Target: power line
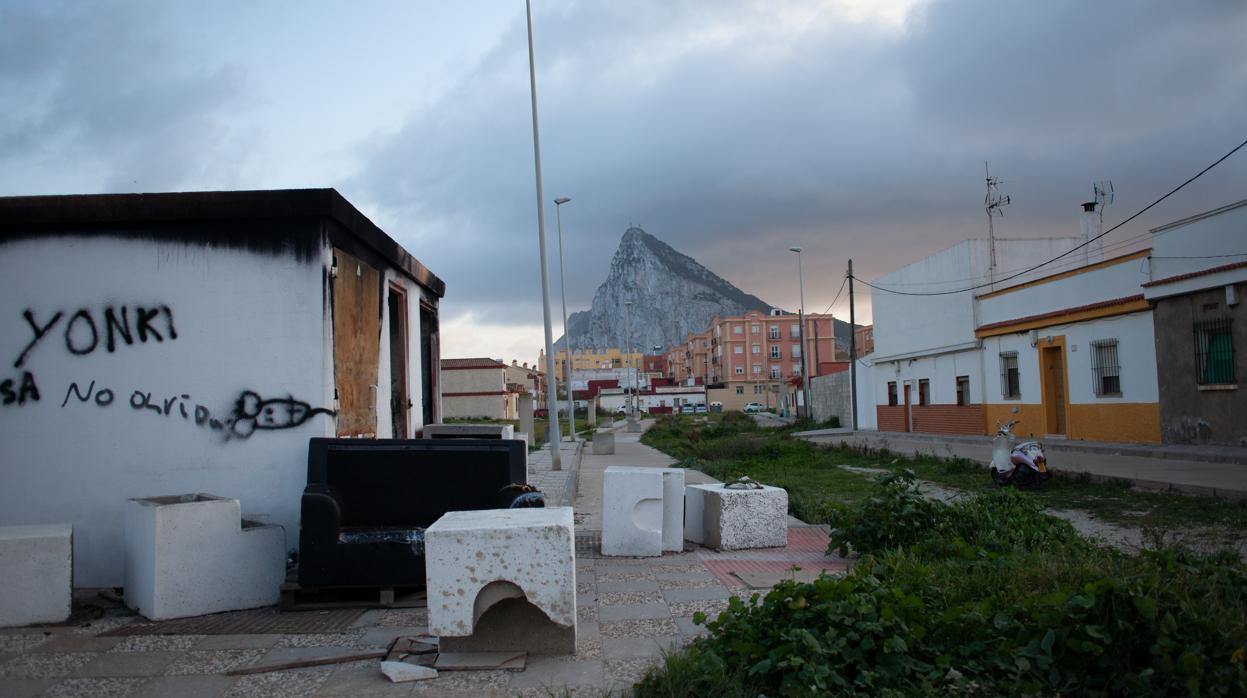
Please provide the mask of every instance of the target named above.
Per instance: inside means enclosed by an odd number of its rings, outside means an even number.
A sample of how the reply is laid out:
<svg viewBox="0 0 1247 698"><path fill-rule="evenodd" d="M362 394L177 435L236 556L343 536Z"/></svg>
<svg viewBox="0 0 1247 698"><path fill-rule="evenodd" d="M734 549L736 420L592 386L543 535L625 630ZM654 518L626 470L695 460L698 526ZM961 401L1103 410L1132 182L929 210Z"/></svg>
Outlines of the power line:
<svg viewBox="0 0 1247 698"><path fill-rule="evenodd" d="M833 300L822 314L828 313L838 300L846 285L848 281L848 276L846 275L843 280L841 286Z"/></svg>
<svg viewBox="0 0 1247 698"><path fill-rule="evenodd" d="M922 296L940 296L968 292L1013 279L1053 263L1122 227L1193 182L1223 162L1239 150L1247 146L1247 140L1245 140L1199 172L1118 224L1057 256L1019 272L990 282L955 290L932 292L915 292L899 291L878 286L868 281L856 279L873 289L897 295Z"/></svg>

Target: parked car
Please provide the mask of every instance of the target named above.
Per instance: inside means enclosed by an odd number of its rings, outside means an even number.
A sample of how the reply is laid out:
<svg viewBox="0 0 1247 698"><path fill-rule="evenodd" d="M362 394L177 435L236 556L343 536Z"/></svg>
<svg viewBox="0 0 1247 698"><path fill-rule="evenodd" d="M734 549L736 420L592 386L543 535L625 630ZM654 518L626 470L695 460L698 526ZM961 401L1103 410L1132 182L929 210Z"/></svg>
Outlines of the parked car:
<svg viewBox="0 0 1247 698"><path fill-rule="evenodd" d="M626 416L628 412L627 405L621 405L615 412L616 415L621 416Z"/></svg>
<svg viewBox="0 0 1247 698"><path fill-rule="evenodd" d="M707 406L703 403L695 405L695 414L705 414L707 411Z"/></svg>
<svg viewBox="0 0 1247 698"><path fill-rule="evenodd" d="M751 402L746 404L743 410L746 413L757 413L763 411L764 407L759 403L755 402Z"/></svg>
<svg viewBox="0 0 1247 698"><path fill-rule="evenodd" d="M548 408L535 408L534 411L534 418L548 418L549 414Z"/></svg>
<svg viewBox="0 0 1247 698"><path fill-rule="evenodd" d="M683 414L692 414L696 411L692 404L685 404L681 406L680 411Z"/></svg>

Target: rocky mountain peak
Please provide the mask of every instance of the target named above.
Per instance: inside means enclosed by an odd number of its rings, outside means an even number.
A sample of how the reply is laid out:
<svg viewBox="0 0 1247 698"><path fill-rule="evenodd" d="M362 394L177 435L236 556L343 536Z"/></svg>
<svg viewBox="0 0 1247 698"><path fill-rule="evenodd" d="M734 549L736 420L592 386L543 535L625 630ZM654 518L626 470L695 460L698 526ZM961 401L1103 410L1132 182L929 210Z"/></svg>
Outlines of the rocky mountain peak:
<svg viewBox="0 0 1247 698"><path fill-rule="evenodd" d="M768 311L771 306L755 296L745 293L686 255L679 252L639 227L631 226L624 233L613 257L608 277L596 290L590 311L574 312L567 321L573 349L627 348L630 339L632 348L648 353L682 343L690 332L703 332L714 316L740 315L749 310ZM557 347L562 348L564 340L560 339Z"/></svg>

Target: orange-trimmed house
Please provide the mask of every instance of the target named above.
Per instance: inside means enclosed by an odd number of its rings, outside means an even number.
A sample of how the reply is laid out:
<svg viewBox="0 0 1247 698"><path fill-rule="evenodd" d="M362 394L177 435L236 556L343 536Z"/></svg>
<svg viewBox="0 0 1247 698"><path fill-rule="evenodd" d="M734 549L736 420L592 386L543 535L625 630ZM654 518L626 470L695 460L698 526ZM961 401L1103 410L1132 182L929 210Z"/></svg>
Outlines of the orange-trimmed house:
<svg viewBox="0 0 1247 698"><path fill-rule="evenodd" d="M1021 419L1014 433L1020 436L1063 436L1071 439L1125 442L1160 442L1160 414L1152 305L1143 296L1141 284L1148 281L1147 264L1150 248L1083 266L978 297L979 322L974 336L981 341L986 394L984 410L987 430L993 430L998 422Z"/></svg>

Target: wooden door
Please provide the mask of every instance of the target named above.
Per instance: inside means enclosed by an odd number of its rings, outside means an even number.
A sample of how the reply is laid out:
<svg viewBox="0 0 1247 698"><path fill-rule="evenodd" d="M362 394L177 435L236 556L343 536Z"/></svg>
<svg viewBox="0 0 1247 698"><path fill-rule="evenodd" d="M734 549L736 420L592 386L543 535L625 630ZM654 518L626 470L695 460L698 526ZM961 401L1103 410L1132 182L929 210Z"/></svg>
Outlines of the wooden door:
<svg viewBox="0 0 1247 698"><path fill-rule="evenodd" d="M1043 353L1044 387L1044 399L1049 434L1066 434L1066 414L1065 375L1063 355L1063 346L1045 347Z"/></svg>
<svg viewBox="0 0 1247 698"><path fill-rule="evenodd" d="M337 272L332 281L333 352L335 389L338 401L337 436L342 437L376 437L376 396L379 363L382 278L380 271L335 247L334 256Z"/></svg>
<svg viewBox="0 0 1247 698"><path fill-rule="evenodd" d="M408 394L408 331L406 295L401 288L391 286L388 293L387 306L389 319L390 401L393 438L408 438L408 412L411 406Z"/></svg>
<svg viewBox="0 0 1247 698"><path fill-rule="evenodd" d="M437 398L440 393L436 383L438 374L439 358L439 351L437 339L438 329L438 318L436 309L421 301L420 310L420 353L422 385L421 394L421 411L423 424L434 424L439 417L436 411Z"/></svg>
<svg viewBox="0 0 1247 698"><path fill-rule="evenodd" d="M906 381L903 386L904 408L904 432L912 432L911 388L910 382Z"/></svg>

